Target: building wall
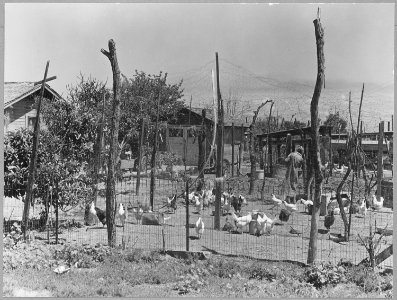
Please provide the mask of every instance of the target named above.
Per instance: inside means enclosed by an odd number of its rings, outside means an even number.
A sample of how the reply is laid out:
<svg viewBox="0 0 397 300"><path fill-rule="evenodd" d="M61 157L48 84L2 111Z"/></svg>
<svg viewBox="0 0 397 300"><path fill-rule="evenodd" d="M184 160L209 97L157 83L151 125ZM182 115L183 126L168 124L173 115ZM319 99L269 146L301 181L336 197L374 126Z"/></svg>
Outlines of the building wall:
<svg viewBox="0 0 397 300"><path fill-rule="evenodd" d="M4 114L9 116L8 117L5 124L4 132L16 130L20 128L29 128L29 118L36 118L37 110L32 108L34 101L32 97L28 97L16 103L11 107L9 107L4 110ZM42 121L40 128L43 129L45 128L45 123L44 125ZM33 124L35 123L30 123L30 126L33 130Z"/></svg>

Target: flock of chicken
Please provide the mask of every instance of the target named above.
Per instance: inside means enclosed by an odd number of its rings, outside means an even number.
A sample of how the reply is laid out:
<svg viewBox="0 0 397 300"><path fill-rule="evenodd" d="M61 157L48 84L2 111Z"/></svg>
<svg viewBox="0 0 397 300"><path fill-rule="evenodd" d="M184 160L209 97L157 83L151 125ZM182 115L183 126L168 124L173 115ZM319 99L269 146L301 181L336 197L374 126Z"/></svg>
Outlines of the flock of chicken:
<svg viewBox="0 0 397 300"><path fill-rule="evenodd" d="M254 220L254 234L258 236L271 233L274 227L279 221L283 222L287 222L290 215L298 210L297 205L301 204L305 207L305 211L314 204L311 200L299 199L295 204L279 199L273 194L271 194L272 210L276 207L281 209L279 214L275 214L275 218L271 219L264 212L248 212L247 215L241 216L241 206L248 204L244 196L225 192L221 196L221 203L222 215L230 215L231 206L235 210L231 212L232 220L227 216L225 225L222 230L229 231L236 229L242 233ZM199 240L204 233L205 225L202 216L202 211L215 203L215 190L203 190L199 192L192 192L188 194L189 202L195 207L199 217L195 224L195 230ZM138 224L141 222L144 212L152 213L149 209L138 204L137 210L131 206L126 209L122 203L118 204L117 215L124 229L126 220L128 216L128 210L132 210ZM382 197L378 200L374 193L371 203L367 203L366 199L363 199L360 204L353 205L353 213L357 213L362 216L366 216L369 206L374 210L380 210L383 206L384 198ZM327 205L328 213L324 219L324 227L329 231L335 220L335 215L340 214L340 208L335 198ZM94 202L92 202L89 209L90 214L104 225L106 225L106 215L104 211L95 206ZM169 212L175 213L177 206L177 196L175 193L172 197L168 197L166 204ZM342 206L347 214L350 208L350 201L347 195L343 193L342 198ZM291 226L290 234L302 234ZM329 232L329 239L340 239L340 237L333 237ZM165 218L163 217L163 222L171 217Z"/></svg>

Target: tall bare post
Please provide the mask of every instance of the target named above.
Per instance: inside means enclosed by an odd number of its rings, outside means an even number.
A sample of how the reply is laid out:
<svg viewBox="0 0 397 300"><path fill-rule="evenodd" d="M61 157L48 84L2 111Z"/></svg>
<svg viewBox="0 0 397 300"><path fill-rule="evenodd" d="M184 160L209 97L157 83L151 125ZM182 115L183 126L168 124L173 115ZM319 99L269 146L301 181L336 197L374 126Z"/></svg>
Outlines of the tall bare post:
<svg viewBox="0 0 397 300"><path fill-rule="evenodd" d="M273 101L271 100L266 100L266 101L259 105L256 111L254 111L254 114L252 122L250 126L249 139L249 153L251 165L251 174L250 178L249 195L253 195L252 194L254 190L254 186L256 175L256 160L255 141L256 139L254 133L254 128L260 109L268 103Z"/></svg>
<svg viewBox="0 0 397 300"><path fill-rule="evenodd" d="M46 82L49 65L49 60L47 62L41 88L40 95L36 111L36 121L34 127L32 150L29 167L29 175L28 182L26 190L26 194L23 213L22 228L24 240L26 240L26 233L28 225L29 213L30 206L33 202L33 187L35 179L35 174L37 159L37 154L39 142L40 132L40 113L42 100L44 95L45 83Z"/></svg>
<svg viewBox="0 0 397 300"><path fill-rule="evenodd" d="M242 160L243 152L244 134L244 127L242 123L241 128L240 142L239 146L238 165L238 170L237 174L240 175L241 175L241 170Z"/></svg>
<svg viewBox="0 0 397 300"><path fill-rule="evenodd" d="M218 54L216 51L216 92L218 107L217 141L216 170L216 178L217 176L216 185L215 213L214 226L215 230L219 230L220 228L221 199L222 187L222 182L221 178L223 175L223 126L223 105L220 93L219 82L219 69Z"/></svg>
<svg viewBox="0 0 397 300"><path fill-rule="evenodd" d="M186 251L189 251L189 215L189 182L187 179L186 183L185 192L185 196L186 214Z"/></svg>
<svg viewBox="0 0 397 300"><path fill-rule="evenodd" d="M269 149L270 129L270 125L272 113L273 105L274 105L274 101L273 100L271 104L267 127L267 139L266 146L267 144L267 149ZM266 179L265 174L265 167L263 167L264 171L264 178L262 183L261 194L261 199L263 202L264 198L264 192ZM278 112L277 113L278 115Z"/></svg>
<svg viewBox="0 0 397 300"><path fill-rule="evenodd" d="M160 97L160 93L158 94L157 105L156 121L155 126L155 134L153 148L151 160L151 171L150 192L150 202L151 210L154 211L154 200L155 180L156 160L156 155L158 144L158 127L159 117Z"/></svg>
<svg viewBox="0 0 397 300"><path fill-rule="evenodd" d="M115 42L111 38L108 43L109 52L101 48L101 52L109 59L111 65L113 76L113 104L111 122L110 139L110 151L108 159L108 171L106 183L106 219L108 238L108 245L111 247L115 247L116 243L116 236L115 215L116 211L115 206L115 202L116 190L115 192L116 181L115 170L118 153L118 140L119 130L120 110L121 88L121 84L120 71L117 58Z"/></svg>
<svg viewBox="0 0 397 300"><path fill-rule="evenodd" d="M378 145L377 165L377 191L376 195L378 199L379 200L381 196L381 192L382 186L381 186L383 175L383 153L384 125L384 121L381 121L380 124L379 128Z"/></svg>
<svg viewBox="0 0 397 300"><path fill-rule="evenodd" d="M232 123L232 138L231 136L232 142L231 140L232 144L232 155L231 172L231 176L234 177L234 163L235 159L233 158L235 158L234 147L234 133L235 135L234 128L234 123Z"/></svg>
<svg viewBox="0 0 397 300"><path fill-rule="evenodd" d="M204 170L206 157L205 156L205 149L206 145L205 141L206 137L206 125L205 127L206 110L202 108L202 121L201 128L198 135L198 148L199 146L198 153L199 151L198 158L198 167L199 171L198 182L198 190L202 190L204 183Z"/></svg>
<svg viewBox="0 0 397 300"><path fill-rule="evenodd" d="M137 197L139 195L140 185L141 169L143 148L144 134L145 126L145 122L143 118L141 120L140 128L141 127L139 139L139 148L137 160L138 160L137 167L137 174L136 189L136 193Z"/></svg>
<svg viewBox="0 0 397 300"><path fill-rule="evenodd" d="M318 224L319 220L321 200L322 186L323 177L320 166L321 166L320 148L319 139L318 106L325 77L324 66L325 59L323 50L324 40L324 32L320 20L319 13L317 17L318 18L313 21L315 29L315 33L317 48L317 64L318 66L316 83L311 103L310 111L311 113L311 134L313 150L311 154L313 155L312 159L314 172L315 184L315 190L313 200L313 206L311 224L310 239L308 253L307 263L310 264L314 263L316 259L317 249Z"/></svg>

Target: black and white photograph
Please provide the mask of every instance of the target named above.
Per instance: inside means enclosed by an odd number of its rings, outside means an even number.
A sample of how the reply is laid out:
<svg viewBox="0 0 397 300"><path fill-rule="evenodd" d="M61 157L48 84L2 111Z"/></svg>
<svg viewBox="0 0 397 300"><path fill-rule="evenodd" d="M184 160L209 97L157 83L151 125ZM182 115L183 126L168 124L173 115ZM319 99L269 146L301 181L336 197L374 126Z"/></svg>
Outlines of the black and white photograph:
<svg viewBox="0 0 397 300"><path fill-rule="evenodd" d="M3 4L3 110L3 297L97 298L101 297L172 298L188 297L211 298L393 298L393 171L395 2L381 3L262 3L158 2L25 3L9 2Z"/></svg>

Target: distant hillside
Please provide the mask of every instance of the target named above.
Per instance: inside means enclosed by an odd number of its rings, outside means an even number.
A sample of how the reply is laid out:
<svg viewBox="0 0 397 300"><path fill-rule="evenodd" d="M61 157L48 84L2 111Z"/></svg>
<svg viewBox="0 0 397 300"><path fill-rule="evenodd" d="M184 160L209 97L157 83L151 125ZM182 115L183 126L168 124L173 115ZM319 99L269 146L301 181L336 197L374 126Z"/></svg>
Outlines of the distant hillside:
<svg viewBox="0 0 397 300"><path fill-rule="evenodd" d="M289 120L293 117L305 122L310 119L310 105L315 83L315 78L312 82L304 81L286 81L259 76L250 73L245 70L224 70L220 70L220 86L225 105L225 111L228 104L229 111L237 115L252 116L254 111L261 102L267 99L274 99L276 103L272 111ZM377 130L379 121L384 120L387 128L387 121L391 121L391 116L394 112L394 87L393 83L381 85L377 84L365 83L362 111L362 118L366 132ZM349 90L351 90L351 104L354 127L356 126L362 87L362 83L354 83L326 80L325 87L322 91L319 107L320 118L324 121L329 112L339 111L349 121L348 109L349 105ZM213 104L211 70L203 70L199 72L189 74L183 78L183 84L185 99L188 105L192 96L192 105L196 107L207 107ZM270 105L261 111L261 115L268 114Z"/></svg>

